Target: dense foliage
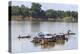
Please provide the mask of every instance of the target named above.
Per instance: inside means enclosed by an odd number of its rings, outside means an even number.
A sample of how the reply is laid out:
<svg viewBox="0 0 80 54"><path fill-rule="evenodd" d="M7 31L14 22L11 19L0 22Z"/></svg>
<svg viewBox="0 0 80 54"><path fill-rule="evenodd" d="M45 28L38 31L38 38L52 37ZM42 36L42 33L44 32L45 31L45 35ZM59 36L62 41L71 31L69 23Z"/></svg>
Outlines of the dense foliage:
<svg viewBox="0 0 80 54"><path fill-rule="evenodd" d="M32 4L31 8L29 8L23 5L19 6L11 6L12 17L13 16L20 16L27 17L25 16L36 18L44 18L42 19L46 18L47 20L47 18L58 19L58 18L61 19L67 17L71 17L77 20L78 16L78 13L75 11L65 11L57 10L49 9L45 11L41 9L41 4L37 3L32 3Z"/></svg>

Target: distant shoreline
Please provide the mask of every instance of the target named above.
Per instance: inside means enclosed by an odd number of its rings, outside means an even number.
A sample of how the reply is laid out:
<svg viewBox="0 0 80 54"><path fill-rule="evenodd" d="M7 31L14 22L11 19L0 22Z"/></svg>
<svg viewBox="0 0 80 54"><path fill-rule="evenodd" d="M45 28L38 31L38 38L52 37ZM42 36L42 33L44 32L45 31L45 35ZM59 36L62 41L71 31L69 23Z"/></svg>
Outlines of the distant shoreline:
<svg viewBox="0 0 80 54"><path fill-rule="evenodd" d="M31 21L35 21L35 22L39 21L43 21L56 22L79 22L77 20L73 19L71 18L73 17L65 17L61 19L59 17L58 19L48 18L47 19L39 18L27 17L27 16L23 18L22 16L11 16L11 20L16 21L24 21L22 20Z"/></svg>

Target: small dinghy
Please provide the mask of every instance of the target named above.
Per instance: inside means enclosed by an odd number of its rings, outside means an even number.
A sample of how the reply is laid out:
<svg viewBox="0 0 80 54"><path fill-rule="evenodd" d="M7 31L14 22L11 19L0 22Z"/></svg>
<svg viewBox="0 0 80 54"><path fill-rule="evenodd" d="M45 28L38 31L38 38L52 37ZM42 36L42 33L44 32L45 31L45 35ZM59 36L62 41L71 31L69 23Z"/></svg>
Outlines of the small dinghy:
<svg viewBox="0 0 80 54"><path fill-rule="evenodd" d="M22 39L25 38L31 38L31 36L30 35L24 36L20 36L20 34L18 38L20 39L21 37Z"/></svg>
<svg viewBox="0 0 80 54"><path fill-rule="evenodd" d="M72 33L71 30L68 30L66 34L64 35L75 35L75 33Z"/></svg>

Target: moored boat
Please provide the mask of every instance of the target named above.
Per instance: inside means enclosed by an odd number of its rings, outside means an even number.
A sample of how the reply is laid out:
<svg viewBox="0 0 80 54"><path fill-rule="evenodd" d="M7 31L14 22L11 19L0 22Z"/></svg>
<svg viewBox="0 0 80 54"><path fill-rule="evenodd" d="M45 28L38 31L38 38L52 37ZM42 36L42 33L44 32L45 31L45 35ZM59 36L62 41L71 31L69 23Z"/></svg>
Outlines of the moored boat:
<svg viewBox="0 0 80 54"><path fill-rule="evenodd" d="M18 38L20 39L21 37L22 39L25 38L31 38L31 36L30 35L24 36L20 36L20 34Z"/></svg>

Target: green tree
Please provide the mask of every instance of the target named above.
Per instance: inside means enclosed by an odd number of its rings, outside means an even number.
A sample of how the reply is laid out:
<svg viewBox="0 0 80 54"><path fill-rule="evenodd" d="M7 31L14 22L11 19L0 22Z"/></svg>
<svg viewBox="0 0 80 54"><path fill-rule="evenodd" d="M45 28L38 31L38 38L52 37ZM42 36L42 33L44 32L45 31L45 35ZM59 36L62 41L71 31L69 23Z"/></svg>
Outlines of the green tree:
<svg viewBox="0 0 80 54"><path fill-rule="evenodd" d="M41 5L38 3L32 3L30 14L33 16L39 16L41 11Z"/></svg>
<svg viewBox="0 0 80 54"><path fill-rule="evenodd" d="M58 14L55 10L49 9L45 12L45 14L46 16L52 18L56 18Z"/></svg>
<svg viewBox="0 0 80 54"><path fill-rule="evenodd" d="M72 11L72 16L75 21L78 22L78 12L76 12Z"/></svg>
<svg viewBox="0 0 80 54"><path fill-rule="evenodd" d="M11 9L12 12L10 13L13 15L19 15L20 14L19 11L20 10L19 6L12 6Z"/></svg>
<svg viewBox="0 0 80 54"><path fill-rule="evenodd" d="M24 5L23 5L21 5L20 10L20 15L25 16L25 10L26 12L25 7Z"/></svg>
<svg viewBox="0 0 80 54"><path fill-rule="evenodd" d="M62 11L58 10L57 13L57 17L61 18L59 19L63 18L65 13L63 12L65 11Z"/></svg>

